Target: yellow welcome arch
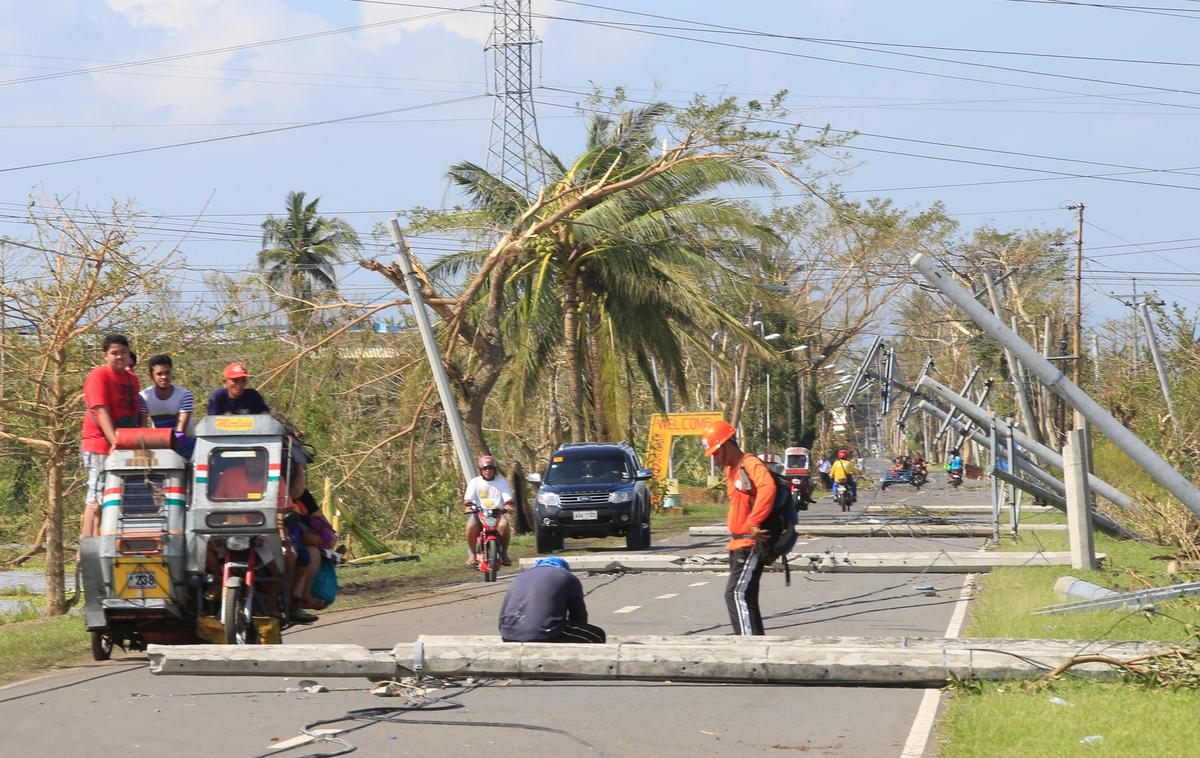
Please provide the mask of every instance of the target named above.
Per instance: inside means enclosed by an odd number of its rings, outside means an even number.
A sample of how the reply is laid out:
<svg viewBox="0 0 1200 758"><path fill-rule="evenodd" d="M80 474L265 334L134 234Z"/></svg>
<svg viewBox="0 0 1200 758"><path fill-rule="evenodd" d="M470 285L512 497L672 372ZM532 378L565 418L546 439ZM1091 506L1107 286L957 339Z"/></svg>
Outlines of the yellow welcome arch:
<svg viewBox="0 0 1200 758"><path fill-rule="evenodd" d="M656 414L651 415L646 457L654 473L654 480L664 484L668 477L670 451L675 438L698 436L715 423L724 419L723 413L715 412Z"/></svg>

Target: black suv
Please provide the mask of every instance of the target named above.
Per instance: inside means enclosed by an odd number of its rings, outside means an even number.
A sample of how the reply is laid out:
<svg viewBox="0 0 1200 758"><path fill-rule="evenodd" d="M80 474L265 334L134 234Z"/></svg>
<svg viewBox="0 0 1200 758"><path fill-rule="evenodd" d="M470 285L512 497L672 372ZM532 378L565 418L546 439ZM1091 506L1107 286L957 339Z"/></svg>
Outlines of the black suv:
<svg viewBox="0 0 1200 758"><path fill-rule="evenodd" d="M536 546L539 554L561 549L565 537L625 536L627 549L633 550L649 548L651 542L649 481L652 470L640 468L636 453L626 442L616 443L571 443L562 445L551 457L548 467L542 475L533 474L528 477L532 483L541 485L536 499L535 512Z"/></svg>

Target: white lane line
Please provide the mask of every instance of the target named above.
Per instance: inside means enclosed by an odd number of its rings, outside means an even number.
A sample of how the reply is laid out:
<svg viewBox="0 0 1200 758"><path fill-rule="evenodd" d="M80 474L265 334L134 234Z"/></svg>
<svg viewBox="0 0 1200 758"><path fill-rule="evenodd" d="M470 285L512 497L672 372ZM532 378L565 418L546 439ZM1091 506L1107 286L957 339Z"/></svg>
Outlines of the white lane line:
<svg viewBox="0 0 1200 758"><path fill-rule="evenodd" d="M900 758L922 758L925 754L926 745L933 729L942 694L940 689L926 689L903 749ZM972 574L966 574L960 593L960 602L956 603L945 634L946 639L956 638L961 631L965 618L967 599L971 593L974 578Z"/></svg>
<svg viewBox="0 0 1200 758"><path fill-rule="evenodd" d="M700 582L695 582L688 585L690 587L696 587L703 586L709 583L708 581L698 581Z"/></svg>
<svg viewBox="0 0 1200 758"><path fill-rule="evenodd" d="M654 599L669 599L678 596L678 593L669 593L654 597Z"/></svg>
<svg viewBox="0 0 1200 758"><path fill-rule="evenodd" d="M623 607L614 611L615 614L619 614L630 613L642 607L643 606L637 605L632 605Z"/></svg>

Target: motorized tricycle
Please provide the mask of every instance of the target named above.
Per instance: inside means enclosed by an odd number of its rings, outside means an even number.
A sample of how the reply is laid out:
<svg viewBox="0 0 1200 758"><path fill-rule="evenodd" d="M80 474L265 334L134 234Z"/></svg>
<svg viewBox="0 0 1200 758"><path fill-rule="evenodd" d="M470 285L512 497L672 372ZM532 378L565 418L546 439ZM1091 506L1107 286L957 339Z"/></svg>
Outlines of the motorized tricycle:
<svg viewBox="0 0 1200 758"><path fill-rule="evenodd" d="M117 443L109 454L104 481L99 536L85 538L80 541L80 564L85 595L85 624L90 633L93 656L97 661L110 658L113 646L143 650L148 643L188 642L194 638L195 621L187 572L187 461L169 447L170 430L117 429Z"/></svg>
<svg viewBox="0 0 1200 758"><path fill-rule="evenodd" d="M805 503L814 502L812 497L813 487L810 470L810 457L808 449L803 447L790 447L785 449L783 475L789 482L792 493L798 503Z"/></svg>
<svg viewBox="0 0 1200 758"><path fill-rule="evenodd" d="M86 598L85 623L92 636L93 656L98 660L109 658L114 645L136 650L154 642L181 643L203 640L216 643L243 644L280 642L280 631L290 623L288 580L290 574L281 527L282 514L290 510L287 479L296 439L278 419L266 414L205 417L196 426L197 436L191 464L171 448L170 429L121 429L107 463L99 536L80 540L81 565Z"/></svg>

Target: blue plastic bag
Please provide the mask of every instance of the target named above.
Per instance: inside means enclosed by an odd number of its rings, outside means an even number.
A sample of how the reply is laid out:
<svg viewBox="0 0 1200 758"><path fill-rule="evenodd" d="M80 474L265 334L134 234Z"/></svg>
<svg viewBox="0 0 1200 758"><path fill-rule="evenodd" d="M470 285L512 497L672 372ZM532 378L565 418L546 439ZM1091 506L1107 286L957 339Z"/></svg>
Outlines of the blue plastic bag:
<svg viewBox="0 0 1200 758"><path fill-rule="evenodd" d="M315 597L324 601L328 604L333 603L338 593L338 583L335 565L333 561L322 557L321 565L314 578L311 587L311 594Z"/></svg>

